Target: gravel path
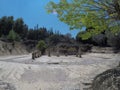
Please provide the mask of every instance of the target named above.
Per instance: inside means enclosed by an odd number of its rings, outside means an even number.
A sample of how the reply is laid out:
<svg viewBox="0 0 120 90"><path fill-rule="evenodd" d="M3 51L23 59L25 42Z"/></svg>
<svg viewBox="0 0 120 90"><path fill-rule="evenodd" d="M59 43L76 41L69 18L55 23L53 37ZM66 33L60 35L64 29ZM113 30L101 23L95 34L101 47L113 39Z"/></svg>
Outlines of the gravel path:
<svg viewBox="0 0 120 90"><path fill-rule="evenodd" d="M45 56L40 57L33 61L31 58L31 55L16 56L0 57L0 80L1 80L7 83L8 86L11 86L10 85L15 88L13 89L7 89L1 88L1 83L0 86L0 90L43 90L83 90L84 85L82 84L91 82L94 77L98 74L108 69L116 66L117 64L118 66L119 58L120 58L119 54L103 54L91 53L89 54L83 55L82 58L80 58L73 56L66 56L68 57L62 56L58 57L54 56L51 57Z"/></svg>

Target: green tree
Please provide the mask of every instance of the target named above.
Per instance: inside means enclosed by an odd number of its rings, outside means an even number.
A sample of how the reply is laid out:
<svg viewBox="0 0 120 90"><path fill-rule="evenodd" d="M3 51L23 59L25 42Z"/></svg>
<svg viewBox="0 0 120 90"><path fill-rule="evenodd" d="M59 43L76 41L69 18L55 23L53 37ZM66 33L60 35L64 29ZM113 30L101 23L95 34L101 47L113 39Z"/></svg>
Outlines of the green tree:
<svg viewBox="0 0 120 90"><path fill-rule="evenodd" d="M16 19L15 21L13 16L7 16L9 17L5 16L1 18L0 19L0 36L5 35L3 36L7 36L12 28L13 29L14 29L15 32L18 33L21 38L24 39L26 38L28 31L28 27L25 23L24 25L24 22L22 18L20 18Z"/></svg>
<svg viewBox="0 0 120 90"><path fill-rule="evenodd" d="M20 36L13 30L11 30L8 35L8 39L11 41L19 41L20 40Z"/></svg>
<svg viewBox="0 0 120 90"><path fill-rule="evenodd" d="M25 23L24 25L24 22L22 18L19 18L14 21L14 25L13 28L15 32L19 34L22 39L25 39L27 35L28 31L28 27Z"/></svg>
<svg viewBox="0 0 120 90"><path fill-rule="evenodd" d="M42 40L40 40L37 45L37 47L41 52L41 54L44 54L46 47L47 47L45 42Z"/></svg>
<svg viewBox="0 0 120 90"><path fill-rule="evenodd" d="M8 16L10 17L5 16L1 18L0 19L0 36L5 35L5 36L8 35L9 31L11 30L14 23L14 22L13 18L14 20L13 16Z"/></svg>
<svg viewBox="0 0 120 90"><path fill-rule="evenodd" d="M50 45L56 45L60 42L60 38L61 39L59 35L55 34L53 36L52 34L49 38Z"/></svg>
<svg viewBox="0 0 120 90"><path fill-rule="evenodd" d="M85 27L88 28L93 27L95 28L91 30L91 29L87 32L81 35L83 36L80 36L84 39L88 39L89 38L93 35L98 34L104 31L105 30L110 30L115 33L118 31L119 31L120 23L118 22L120 19L120 0L60 0L60 2L59 3L49 2L46 8L47 8L48 12L51 12L56 11L58 15L59 20L69 25L70 27L70 29L78 29L82 30L84 26Z"/></svg>
<svg viewBox="0 0 120 90"><path fill-rule="evenodd" d="M48 37L49 37L50 34L49 33L46 28L42 27L44 28L31 29L29 30L27 35L27 39L34 40L44 40Z"/></svg>

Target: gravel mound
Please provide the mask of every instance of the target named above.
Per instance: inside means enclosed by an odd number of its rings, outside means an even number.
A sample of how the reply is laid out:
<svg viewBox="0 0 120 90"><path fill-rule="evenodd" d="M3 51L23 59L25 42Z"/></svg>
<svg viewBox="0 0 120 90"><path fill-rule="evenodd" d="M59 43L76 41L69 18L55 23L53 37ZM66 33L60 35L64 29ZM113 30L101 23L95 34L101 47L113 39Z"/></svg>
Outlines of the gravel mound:
<svg viewBox="0 0 120 90"><path fill-rule="evenodd" d="M4 82L0 80L0 90L16 90L16 89L12 84L5 82Z"/></svg>

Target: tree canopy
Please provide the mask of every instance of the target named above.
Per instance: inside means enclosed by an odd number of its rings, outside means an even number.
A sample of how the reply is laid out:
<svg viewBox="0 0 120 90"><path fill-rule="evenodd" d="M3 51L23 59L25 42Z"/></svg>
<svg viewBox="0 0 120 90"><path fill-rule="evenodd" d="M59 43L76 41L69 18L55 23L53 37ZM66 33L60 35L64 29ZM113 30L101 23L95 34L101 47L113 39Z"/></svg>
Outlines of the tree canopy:
<svg viewBox="0 0 120 90"><path fill-rule="evenodd" d="M61 34L58 30L54 32L55 31L51 28L52 29L48 29L45 27L39 27L38 24L33 27L35 28L29 28L27 24L25 24L24 20L21 18L14 19L14 17L12 16L4 16L0 18L0 40L7 41L7 42L18 41L22 42L31 47L35 47L40 40L42 40L46 43L48 47L51 46L52 46L64 41L65 42L71 43L71 42L76 40L72 38L70 34L66 34L66 35Z"/></svg>
<svg viewBox="0 0 120 90"><path fill-rule="evenodd" d="M69 25L70 27L70 29L78 29L82 30L84 26L87 30L88 31L80 36L84 39L87 39L91 37L93 35L98 34L106 30L109 30L115 33L119 31L120 23L119 24L120 16L120 0L60 0L59 4L52 1L49 2L46 8L47 8L47 11L51 13L51 12L56 11L58 15L59 20ZM91 28L92 26L92 29L88 29Z"/></svg>

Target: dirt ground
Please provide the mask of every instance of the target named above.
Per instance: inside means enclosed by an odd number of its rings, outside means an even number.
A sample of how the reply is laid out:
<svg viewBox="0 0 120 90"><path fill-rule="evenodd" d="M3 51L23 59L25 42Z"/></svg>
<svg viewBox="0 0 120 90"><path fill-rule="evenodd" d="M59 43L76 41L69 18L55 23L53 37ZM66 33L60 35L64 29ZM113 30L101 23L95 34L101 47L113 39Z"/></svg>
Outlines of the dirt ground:
<svg viewBox="0 0 120 90"><path fill-rule="evenodd" d="M118 65L119 60L120 56L119 54L109 54L91 53L87 53L80 58L73 56L66 56L68 57L62 56L58 57L54 56L49 57L47 56L43 56L34 60L31 59L31 54L26 55L12 56L0 56L0 80L7 83L8 83L15 87L13 88L12 88L6 87L11 85L4 85L0 83L0 90L43 90L83 90L84 85L82 84L91 82L96 75L110 68L112 68Z"/></svg>

